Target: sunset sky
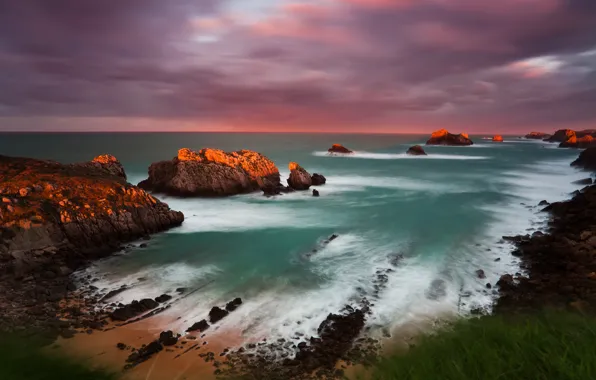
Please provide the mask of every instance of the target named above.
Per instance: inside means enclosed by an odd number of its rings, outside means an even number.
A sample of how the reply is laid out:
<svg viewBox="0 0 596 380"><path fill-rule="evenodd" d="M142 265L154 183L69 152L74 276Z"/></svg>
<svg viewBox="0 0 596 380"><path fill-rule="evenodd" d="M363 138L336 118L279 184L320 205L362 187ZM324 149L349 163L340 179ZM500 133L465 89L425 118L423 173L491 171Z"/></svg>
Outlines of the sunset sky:
<svg viewBox="0 0 596 380"><path fill-rule="evenodd" d="M217 0L1 0L0 5L0 130L87 131L110 130L216 131L427 132L444 127L455 131L517 133L533 130L551 131L557 128L596 128L596 0Z"/></svg>

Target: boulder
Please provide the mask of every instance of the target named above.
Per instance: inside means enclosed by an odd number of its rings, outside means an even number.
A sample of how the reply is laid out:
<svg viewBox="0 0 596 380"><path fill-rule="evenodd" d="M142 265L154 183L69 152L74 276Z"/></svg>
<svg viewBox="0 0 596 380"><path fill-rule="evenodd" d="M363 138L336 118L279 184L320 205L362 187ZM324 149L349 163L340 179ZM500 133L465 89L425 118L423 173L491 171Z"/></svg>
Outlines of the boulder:
<svg viewBox="0 0 596 380"><path fill-rule="evenodd" d="M176 345L178 341L178 337L173 334L173 332L168 330L168 331L161 332L158 341L160 343L164 346L172 346Z"/></svg>
<svg viewBox="0 0 596 380"><path fill-rule="evenodd" d="M172 296L166 294L162 294L162 295L156 298L155 299L156 302L161 303L169 301L171 298L172 300Z"/></svg>
<svg viewBox="0 0 596 380"><path fill-rule="evenodd" d="M579 157L570 164L573 166L578 167L583 169L596 171L596 147L592 147L587 149L580 153Z"/></svg>
<svg viewBox="0 0 596 380"><path fill-rule="evenodd" d="M209 325L205 319L195 323L186 330L187 332L191 332L196 331L203 332L209 328Z"/></svg>
<svg viewBox="0 0 596 380"><path fill-rule="evenodd" d="M423 148L419 145L414 145L407 150L406 154L411 155L417 155L415 156L423 155L427 155Z"/></svg>
<svg viewBox="0 0 596 380"><path fill-rule="evenodd" d="M537 139L542 140L547 139L551 137L551 135L546 133L540 132L530 132L530 133L525 135L525 138L528 139Z"/></svg>
<svg viewBox="0 0 596 380"><path fill-rule="evenodd" d="M229 314L229 312L216 306L217 307L213 307L209 313L209 319L212 324L218 322Z"/></svg>
<svg viewBox="0 0 596 380"><path fill-rule="evenodd" d="M443 145L460 146L464 146L473 145L472 141L466 133L462 133L458 135L449 133L446 129L442 129L432 133L431 137L426 143L426 145Z"/></svg>
<svg viewBox="0 0 596 380"><path fill-rule="evenodd" d="M298 164L294 162L289 163L290 175L287 181L289 187L295 190L308 190L312 184L312 180L310 174L303 168Z"/></svg>
<svg viewBox="0 0 596 380"><path fill-rule="evenodd" d="M316 173L314 173L311 177L311 182L313 186L320 186L325 184L326 183L326 179L323 175Z"/></svg>
<svg viewBox="0 0 596 380"><path fill-rule="evenodd" d="M315 189L313 189L312 194L314 197L319 197L320 195L320 193Z"/></svg>
<svg viewBox="0 0 596 380"><path fill-rule="evenodd" d="M352 151L340 144L333 144L331 148L328 149L329 154L330 153L349 154L353 153L353 151Z"/></svg>
<svg viewBox="0 0 596 380"><path fill-rule="evenodd" d="M235 299L227 303L225 309L229 312L231 312L237 309L242 303L242 299L240 298L235 298Z"/></svg>
<svg viewBox="0 0 596 380"><path fill-rule="evenodd" d="M244 150L229 153L216 149L203 149L197 152L185 148L178 150L178 155L169 161L164 161L152 164L149 168L149 178L139 183L139 187L156 192L176 196L225 196L251 192L280 185L280 177L278 169L273 162L263 155L254 151Z"/></svg>
<svg viewBox="0 0 596 380"><path fill-rule="evenodd" d="M495 135L494 137L493 135L492 141L495 142L503 142L503 137L500 135Z"/></svg>

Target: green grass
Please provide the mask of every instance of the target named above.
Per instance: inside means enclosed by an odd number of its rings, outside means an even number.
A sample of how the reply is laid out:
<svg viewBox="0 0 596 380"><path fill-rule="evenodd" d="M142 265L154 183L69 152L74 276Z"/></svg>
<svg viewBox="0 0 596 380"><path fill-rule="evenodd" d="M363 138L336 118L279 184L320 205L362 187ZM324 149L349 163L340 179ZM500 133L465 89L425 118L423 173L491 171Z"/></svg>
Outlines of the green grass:
<svg viewBox="0 0 596 380"><path fill-rule="evenodd" d="M538 379L575 380L596 379L596 319L573 314L559 313L545 313L540 315L517 317L490 316L472 320L458 322L444 331L420 338L416 346L405 354L384 359L372 370L372 379L377 380L520 380Z"/></svg>
<svg viewBox="0 0 596 380"><path fill-rule="evenodd" d="M13 336L3 336L0 336L0 380L7 380L116 380L116 375L100 370L93 370L80 363L75 360L54 354L49 354L41 350L39 343L30 339L20 338Z"/></svg>

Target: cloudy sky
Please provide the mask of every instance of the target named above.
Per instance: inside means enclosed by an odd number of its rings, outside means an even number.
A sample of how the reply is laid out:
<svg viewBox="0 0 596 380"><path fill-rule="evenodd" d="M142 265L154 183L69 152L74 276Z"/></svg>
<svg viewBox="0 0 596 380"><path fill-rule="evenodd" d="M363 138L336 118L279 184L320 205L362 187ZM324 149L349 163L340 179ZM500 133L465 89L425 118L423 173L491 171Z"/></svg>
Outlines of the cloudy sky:
<svg viewBox="0 0 596 380"><path fill-rule="evenodd" d="M162 130L384 132L427 132L441 127L470 132L523 132L531 129L549 131L559 127L596 128L596 0L163 0L1 0L0 5L0 130Z"/></svg>

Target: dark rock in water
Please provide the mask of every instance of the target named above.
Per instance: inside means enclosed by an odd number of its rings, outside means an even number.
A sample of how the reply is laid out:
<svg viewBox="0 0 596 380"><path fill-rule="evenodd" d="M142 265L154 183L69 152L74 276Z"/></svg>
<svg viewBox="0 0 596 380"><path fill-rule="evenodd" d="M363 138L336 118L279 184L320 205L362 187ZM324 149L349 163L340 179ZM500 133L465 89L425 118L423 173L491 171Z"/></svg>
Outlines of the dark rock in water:
<svg viewBox="0 0 596 380"><path fill-rule="evenodd" d="M163 350L163 346L157 341L154 341L149 344L145 346L134 352L128 357L127 362L131 363L135 365L139 364L149 359L153 355Z"/></svg>
<svg viewBox="0 0 596 380"><path fill-rule="evenodd" d="M178 337L173 334L173 332L168 330L160 333L160 336L158 341L165 346L171 346L176 345L178 341Z"/></svg>
<svg viewBox="0 0 596 380"><path fill-rule="evenodd" d="M350 150L340 144L333 144L331 148L328 149L328 152L330 153L349 154L354 152Z"/></svg>
<svg viewBox="0 0 596 380"><path fill-rule="evenodd" d="M475 271L477 272L475 272L478 278L482 279L486 278L485 272L481 269L477 270Z"/></svg>
<svg viewBox="0 0 596 380"><path fill-rule="evenodd" d="M551 203L547 202L549 201L543 200L539 202L538 206L547 206Z"/></svg>
<svg viewBox="0 0 596 380"><path fill-rule="evenodd" d="M295 190L308 190L312 184L312 180L310 174L303 168L298 164L294 162L289 163L290 175L287 180L288 186Z"/></svg>
<svg viewBox="0 0 596 380"><path fill-rule="evenodd" d="M201 320L202 321L197 322L187 329L187 332L191 332L196 331L202 332L208 329L209 327L209 325L205 319Z"/></svg>
<svg viewBox="0 0 596 380"><path fill-rule="evenodd" d="M489 283L486 283L485 287L488 289L491 289L492 287L493 286Z"/></svg>
<svg viewBox="0 0 596 380"><path fill-rule="evenodd" d="M121 350L125 350L127 346L125 345L127 344L121 343L117 343L117 348Z"/></svg>
<svg viewBox="0 0 596 380"><path fill-rule="evenodd" d="M171 298L172 300L172 296L166 294L162 294L162 295L156 298L155 299L156 302L161 303L169 301Z"/></svg>
<svg viewBox="0 0 596 380"><path fill-rule="evenodd" d="M423 148L419 145L416 145L411 147L407 150L406 154L411 155L427 155Z"/></svg>
<svg viewBox="0 0 596 380"><path fill-rule="evenodd" d="M571 166L576 166L588 170L592 170L596 171L596 147L591 147L581 152L579 156L576 160L571 163Z"/></svg>
<svg viewBox="0 0 596 380"><path fill-rule="evenodd" d="M177 288L175 291L178 293L182 293L181 294L186 292L187 290L187 288L183 287L179 287L181 288Z"/></svg>
<svg viewBox="0 0 596 380"><path fill-rule="evenodd" d="M431 137L426 143L426 145L449 145L462 146L473 145L472 141L466 133L462 133L458 135L452 134L445 129L441 129L432 133Z"/></svg>
<svg viewBox="0 0 596 380"><path fill-rule="evenodd" d="M125 321L134 317L140 314L155 308L159 306L157 302L151 299L144 299L140 301L134 301L117 309L112 313L110 315L111 319L115 321Z"/></svg>
<svg viewBox="0 0 596 380"><path fill-rule="evenodd" d="M266 157L256 152L245 150L229 153L216 149L203 149L197 152L185 148L179 150L177 156L169 161L164 161L152 164L149 169L149 178L138 184L140 188L176 196L225 196L251 192L280 183L279 171L273 162Z"/></svg>
<svg viewBox="0 0 596 380"><path fill-rule="evenodd" d="M225 309L229 312L231 312L237 309L242 303L242 302L241 298L235 298L235 299L227 303Z"/></svg>
<svg viewBox="0 0 596 380"><path fill-rule="evenodd" d="M311 182L313 186L320 186L325 184L326 183L326 179L323 175L316 173L314 173L311 177Z"/></svg>
<svg viewBox="0 0 596 380"><path fill-rule="evenodd" d="M209 319L212 324L218 322L229 314L229 312L220 308L216 306L217 307L213 307L209 313Z"/></svg>
<svg viewBox="0 0 596 380"><path fill-rule="evenodd" d="M314 197L319 197L320 195L318 191L319 190L313 189L312 194Z"/></svg>
<svg viewBox="0 0 596 380"><path fill-rule="evenodd" d="M528 139L535 139L540 140L547 139L551 137L551 135L546 133L540 132L530 132L529 134L525 135L525 138Z"/></svg>

